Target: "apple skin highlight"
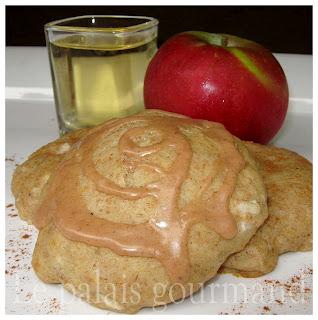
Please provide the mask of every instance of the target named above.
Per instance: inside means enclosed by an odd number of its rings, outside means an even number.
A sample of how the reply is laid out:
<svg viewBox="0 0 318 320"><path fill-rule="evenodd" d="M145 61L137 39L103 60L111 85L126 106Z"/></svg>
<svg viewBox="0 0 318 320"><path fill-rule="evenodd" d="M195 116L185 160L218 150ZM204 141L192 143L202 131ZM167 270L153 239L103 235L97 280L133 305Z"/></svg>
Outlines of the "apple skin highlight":
<svg viewBox="0 0 318 320"><path fill-rule="evenodd" d="M177 34L162 45L150 63L146 73L144 85L144 98L146 108L154 108L179 113L195 118L208 120L223 123L230 132L242 139L265 144L271 140L281 127L285 118L288 106L288 87L285 75L281 67L270 51L255 42L229 35L193 31Z"/></svg>

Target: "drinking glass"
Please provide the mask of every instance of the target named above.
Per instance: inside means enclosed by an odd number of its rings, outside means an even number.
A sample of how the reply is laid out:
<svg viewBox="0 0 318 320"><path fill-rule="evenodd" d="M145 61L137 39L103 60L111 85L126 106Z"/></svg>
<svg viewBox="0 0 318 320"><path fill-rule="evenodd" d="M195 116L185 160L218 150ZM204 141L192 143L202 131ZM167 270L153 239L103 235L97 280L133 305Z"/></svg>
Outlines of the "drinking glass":
<svg viewBox="0 0 318 320"><path fill-rule="evenodd" d="M97 15L75 17L51 22L45 25L46 42L48 49L52 78L55 102L59 125L61 135L69 131L85 127L91 127L111 118L131 115L144 109L143 96L143 85L146 69L157 48L158 20L152 17L136 16L117 16Z"/></svg>

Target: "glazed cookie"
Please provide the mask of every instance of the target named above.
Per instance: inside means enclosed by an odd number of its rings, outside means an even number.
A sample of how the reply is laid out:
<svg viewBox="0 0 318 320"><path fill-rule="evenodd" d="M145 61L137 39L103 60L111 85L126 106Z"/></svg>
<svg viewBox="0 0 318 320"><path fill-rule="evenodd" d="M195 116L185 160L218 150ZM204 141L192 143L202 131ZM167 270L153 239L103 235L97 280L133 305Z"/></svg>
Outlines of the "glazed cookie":
<svg viewBox="0 0 318 320"><path fill-rule="evenodd" d="M143 307L165 304L186 296L198 290L204 282L212 278L229 255L242 250L267 217L266 192L256 163L243 143L226 131L221 124L189 118L155 110L148 110L134 116L109 121L97 127L78 133L77 142L66 142L60 139L38 151L15 171L12 188L21 217L36 226L40 231L33 257L33 267L38 276L46 283L62 283L65 288L97 307L128 313L136 312ZM62 154L60 148L66 148Z"/></svg>
<svg viewBox="0 0 318 320"><path fill-rule="evenodd" d="M305 251L312 250L312 164L307 160L296 153L288 150L271 146L265 146L254 143L245 143L245 144L258 161L267 191L269 217L244 249L240 252L232 255L221 268L220 272L229 272L247 277L256 277L267 273L271 271L275 268L279 255L289 251Z"/></svg>

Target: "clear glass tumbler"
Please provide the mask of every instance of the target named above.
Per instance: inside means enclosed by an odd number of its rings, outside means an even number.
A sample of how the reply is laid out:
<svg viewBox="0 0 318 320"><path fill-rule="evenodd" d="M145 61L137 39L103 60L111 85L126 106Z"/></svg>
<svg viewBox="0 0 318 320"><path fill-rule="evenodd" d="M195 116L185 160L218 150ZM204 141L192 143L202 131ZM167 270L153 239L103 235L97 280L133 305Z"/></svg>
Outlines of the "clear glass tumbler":
<svg viewBox="0 0 318 320"><path fill-rule="evenodd" d="M51 22L45 25L45 31L51 69L56 109L59 123L60 134L80 128L93 126L111 118L124 116L136 113L144 109L143 96L143 85L146 69L157 48L158 20L150 17L134 16L98 16L81 16Z"/></svg>

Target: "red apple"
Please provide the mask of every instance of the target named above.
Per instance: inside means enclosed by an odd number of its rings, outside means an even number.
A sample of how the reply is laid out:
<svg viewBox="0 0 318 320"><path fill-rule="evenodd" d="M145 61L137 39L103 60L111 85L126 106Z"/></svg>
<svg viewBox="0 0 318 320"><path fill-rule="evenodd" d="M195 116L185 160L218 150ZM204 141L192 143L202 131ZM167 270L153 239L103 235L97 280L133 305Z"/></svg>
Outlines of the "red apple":
<svg viewBox="0 0 318 320"><path fill-rule="evenodd" d="M195 118L205 119L222 123L233 134L244 140L250 140L264 144L269 142L281 127L287 111L288 103L288 87L285 75L280 65L269 50L254 42L231 35L192 31L175 35L163 44L150 63L146 73L144 85L144 98L146 108L155 108L182 114Z"/></svg>

